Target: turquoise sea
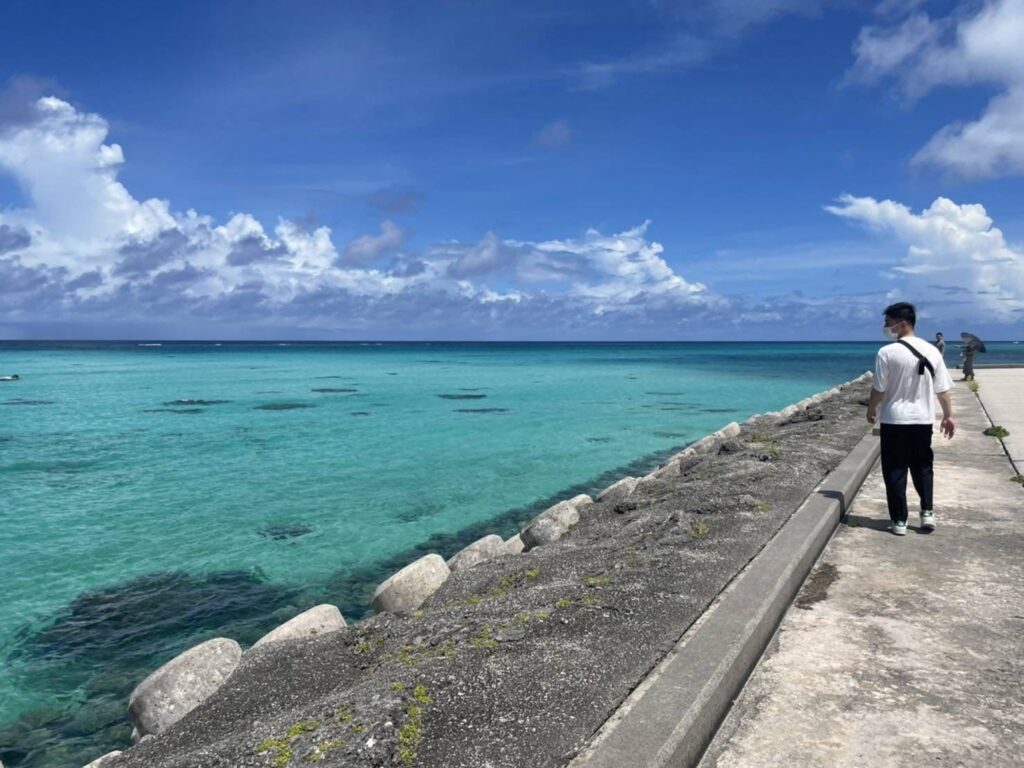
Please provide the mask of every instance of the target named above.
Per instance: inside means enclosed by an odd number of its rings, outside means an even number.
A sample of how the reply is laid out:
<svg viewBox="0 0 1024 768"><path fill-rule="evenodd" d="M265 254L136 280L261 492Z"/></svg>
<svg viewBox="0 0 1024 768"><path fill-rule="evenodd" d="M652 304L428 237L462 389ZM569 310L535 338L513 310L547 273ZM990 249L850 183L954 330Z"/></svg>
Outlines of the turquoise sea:
<svg viewBox="0 0 1024 768"><path fill-rule="evenodd" d="M0 376L17 373L22 380L0 384L0 760L8 767L78 766L128 741L127 694L150 670L196 642L221 633L247 643L310 604L334 601L351 621L364 615L373 586L425 550L450 554L487 531L510 535L537 510L568 493L597 490L624 473L645 471L671 451L727 423L783 406L868 370L879 343L480 344L58 343L0 342ZM1024 362L1024 345L1001 343L978 362Z"/></svg>

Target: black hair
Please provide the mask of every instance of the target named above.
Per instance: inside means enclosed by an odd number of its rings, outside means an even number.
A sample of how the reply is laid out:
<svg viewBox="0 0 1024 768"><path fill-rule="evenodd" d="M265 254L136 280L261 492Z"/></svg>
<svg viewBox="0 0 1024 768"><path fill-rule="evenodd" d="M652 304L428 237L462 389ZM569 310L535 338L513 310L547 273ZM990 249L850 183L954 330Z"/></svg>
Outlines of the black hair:
<svg viewBox="0 0 1024 768"><path fill-rule="evenodd" d="M944 337L944 334L941 332L937 332L936 335L937 337L941 336Z"/></svg>
<svg viewBox="0 0 1024 768"><path fill-rule="evenodd" d="M916 324L916 310L913 304L906 302L898 302L887 307L884 311L884 316L892 320L901 321L905 321L913 328Z"/></svg>

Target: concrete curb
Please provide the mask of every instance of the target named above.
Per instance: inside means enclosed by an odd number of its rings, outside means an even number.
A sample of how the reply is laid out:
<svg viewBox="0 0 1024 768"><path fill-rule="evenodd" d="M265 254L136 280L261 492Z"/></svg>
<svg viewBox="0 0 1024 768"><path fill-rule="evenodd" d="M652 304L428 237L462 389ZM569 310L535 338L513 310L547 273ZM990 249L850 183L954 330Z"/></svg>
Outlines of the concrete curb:
<svg viewBox="0 0 1024 768"><path fill-rule="evenodd" d="M569 768L651 768L696 766L804 581L880 454L879 441L868 433L821 484L676 645L667 657L646 677L571 763Z"/></svg>

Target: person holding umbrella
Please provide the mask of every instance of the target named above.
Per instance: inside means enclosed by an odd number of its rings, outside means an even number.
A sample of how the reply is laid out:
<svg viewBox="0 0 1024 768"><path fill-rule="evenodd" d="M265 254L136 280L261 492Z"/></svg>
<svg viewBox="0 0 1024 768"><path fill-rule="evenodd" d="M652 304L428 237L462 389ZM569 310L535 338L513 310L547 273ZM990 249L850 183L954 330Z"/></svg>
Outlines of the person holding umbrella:
<svg viewBox="0 0 1024 768"><path fill-rule="evenodd" d="M974 356L976 352L985 352L986 350L984 343L980 338L973 334L965 332L960 334L964 343L963 352L963 370L964 376L963 380L968 381L974 381Z"/></svg>
<svg viewBox="0 0 1024 768"><path fill-rule="evenodd" d="M888 306L884 312L884 335L893 342L882 347L876 355L873 384L866 415L868 423L880 423L881 447L881 463L892 533L899 536L906 535L908 512L906 490L908 471L920 499L920 532L929 533L937 527L933 506L933 455L931 444L935 413L934 402L937 396L942 409L941 431L949 439L955 432L950 392L953 384L942 357L934 346L915 336L916 310L911 303L901 302Z"/></svg>

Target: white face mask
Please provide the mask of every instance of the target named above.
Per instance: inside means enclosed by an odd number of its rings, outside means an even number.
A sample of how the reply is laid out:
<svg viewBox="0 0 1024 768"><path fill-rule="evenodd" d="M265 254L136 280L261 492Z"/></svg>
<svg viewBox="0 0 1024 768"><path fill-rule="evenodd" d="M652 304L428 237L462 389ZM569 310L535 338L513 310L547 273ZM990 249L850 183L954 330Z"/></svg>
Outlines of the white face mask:
<svg viewBox="0 0 1024 768"><path fill-rule="evenodd" d="M895 341L899 339L899 335L897 330L895 328L884 326L883 329L883 333L886 338L892 341Z"/></svg>

